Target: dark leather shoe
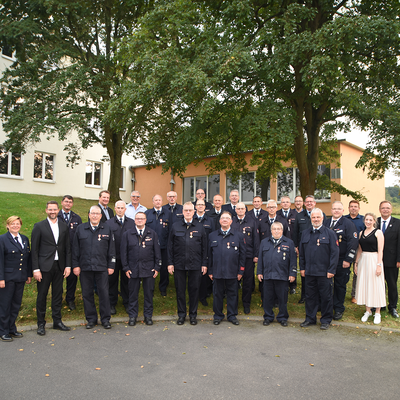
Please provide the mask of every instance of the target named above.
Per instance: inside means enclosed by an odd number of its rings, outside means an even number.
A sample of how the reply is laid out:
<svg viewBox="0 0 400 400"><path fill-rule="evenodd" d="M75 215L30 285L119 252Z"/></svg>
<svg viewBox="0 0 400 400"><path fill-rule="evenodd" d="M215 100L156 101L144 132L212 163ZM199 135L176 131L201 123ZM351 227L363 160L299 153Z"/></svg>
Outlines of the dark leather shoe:
<svg viewBox="0 0 400 400"><path fill-rule="evenodd" d="M4 334L6 335L1 335L0 338L2 341L9 342L13 341L13 338L8 334Z"/></svg>
<svg viewBox="0 0 400 400"><path fill-rule="evenodd" d="M296 289L290 289L290 294L296 294Z"/></svg>
<svg viewBox="0 0 400 400"><path fill-rule="evenodd" d="M87 322L86 327L86 329L93 329L95 326L96 325L95 322Z"/></svg>
<svg viewBox="0 0 400 400"><path fill-rule="evenodd" d="M304 298L300 298L300 301L299 299L298 304L302 304L305 303L305 299Z"/></svg>
<svg viewBox="0 0 400 400"><path fill-rule="evenodd" d="M250 308L248 307L244 307L244 312L245 314L249 314L250 312Z"/></svg>
<svg viewBox="0 0 400 400"><path fill-rule="evenodd" d="M213 322L214 325L219 325L221 322L222 321L218 319L214 319Z"/></svg>
<svg viewBox="0 0 400 400"><path fill-rule="evenodd" d="M45 331L45 325L39 325L37 330L37 334L43 336L44 336L46 332Z"/></svg>
<svg viewBox="0 0 400 400"><path fill-rule="evenodd" d="M268 320L264 320L263 322L263 326L269 326L270 325L270 321Z"/></svg>
<svg viewBox="0 0 400 400"><path fill-rule="evenodd" d="M341 312L335 312L334 316L333 317L334 320L339 320L343 317L343 313Z"/></svg>
<svg viewBox="0 0 400 400"><path fill-rule="evenodd" d="M106 322L102 323L103 328L106 329L111 329L111 327L112 327L110 322Z"/></svg>
<svg viewBox="0 0 400 400"><path fill-rule="evenodd" d="M232 319L230 322L235 325L239 325L239 323L238 319L234 318L236 319Z"/></svg>
<svg viewBox="0 0 400 400"><path fill-rule="evenodd" d="M195 318L190 318L190 324L193 325L197 325L197 319Z"/></svg>
<svg viewBox="0 0 400 400"><path fill-rule="evenodd" d="M136 324L136 318L129 318L129 326L135 326Z"/></svg>
<svg viewBox="0 0 400 400"><path fill-rule="evenodd" d="M392 316L395 318L399 318L399 315L396 309L392 309L391 312Z"/></svg>
<svg viewBox="0 0 400 400"><path fill-rule="evenodd" d="M54 323L53 325L53 329L55 329L63 331L69 331L72 329L69 327L65 326L63 322L58 322L60 323Z"/></svg>
<svg viewBox="0 0 400 400"><path fill-rule="evenodd" d="M177 325L183 325L185 321L185 317L179 317L177 323Z"/></svg>
<svg viewBox="0 0 400 400"><path fill-rule="evenodd" d="M110 309L110 313L111 315L115 315L116 314L116 310L115 306L111 306Z"/></svg>
<svg viewBox="0 0 400 400"><path fill-rule="evenodd" d="M14 338L22 338L23 336L24 335L20 332L16 331L17 332L10 332L9 335Z"/></svg>
<svg viewBox="0 0 400 400"><path fill-rule="evenodd" d="M330 325L331 324L325 323L321 323L320 329L323 330L328 330Z"/></svg>
<svg viewBox="0 0 400 400"><path fill-rule="evenodd" d="M166 297L166 291L161 291L160 293L162 297Z"/></svg>
<svg viewBox="0 0 400 400"><path fill-rule="evenodd" d="M288 326L288 324L287 320L283 320L280 322L281 326L286 327Z"/></svg>
<svg viewBox="0 0 400 400"><path fill-rule="evenodd" d="M308 321L304 321L304 322L299 325L304 328L307 327L311 326L312 325L316 325Z"/></svg>
<svg viewBox="0 0 400 400"><path fill-rule="evenodd" d="M153 325L153 322L151 318L144 318L144 320L145 324L149 326Z"/></svg>
<svg viewBox="0 0 400 400"><path fill-rule="evenodd" d="M67 304L69 308L71 311L76 310L76 306L74 301L69 301L71 302L67 302Z"/></svg>

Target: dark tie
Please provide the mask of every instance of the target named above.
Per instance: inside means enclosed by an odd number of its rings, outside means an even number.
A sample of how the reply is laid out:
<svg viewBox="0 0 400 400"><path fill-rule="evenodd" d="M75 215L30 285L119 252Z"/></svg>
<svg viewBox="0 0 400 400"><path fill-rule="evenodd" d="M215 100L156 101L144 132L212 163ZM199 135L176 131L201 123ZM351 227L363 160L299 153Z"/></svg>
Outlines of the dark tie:
<svg viewBox="0 0 400 400"><path fill-rule="evenodd" d="M139 234L141 238L142 236L143 231L141 230L139 230Z"/></svg>
<svg viewBox="0 0 400 400"><path fill-rule="evenodd" d="M158 218L160 214L160 210L156 210L157 218Z"/></svg>
<svg viewBox="0 0 400 400"><path fill-rule="evenodd" d="M256 210L256 216L258 219L260 211L258 210Z"/></svg>
<svg viewBox="0 0 400 400"><path fill-rule="evenodd" d="M119 218L120 224L123 225L123 219L121 218Z"/></svg>
<svg viewBox="0 0 400 400"><path fill-rule="evenodd" d="M239 219L239 223L242 224L243 223L243 219Z"/></svg>
<svg viewBox="0 0 400 400"><path fill-rule="evenodd" d="M318 229L313 229L313 232L316 233L318 232Z"/></svg>
<svg viewBox="0 0 400 400"><path fill-rule="evenodd" d="M234 212L236 207L234 204L233 207Z"/></svg>
<svg viewBox="0 0 400 400"><path fill-rule="evenodd" d="M174 208L173 204L171 207L170 205L170 212L173 213L174 209Z"/></svg>
<svg viewBox="0 0 400 400"><path fill-rule="evenodd" d="M227 232L228 231L222 231L223 236L226 236Z"/></svg>
<svg viewBox="0 0 400 400"><path fill-rule="evenodd" d="M17 236L15 237L14 238L14 239L19 247L21 248L22 247L20 243L19 244L18 236Z"/></svg>
<svg viewBox="0 0 400 400"><path fill-rule="evenodd" d="M333 220L332 218L330 229L334 228L335 224L336 224L337 220Z"/></svg>
<svg viewBox="0 0 400 400"><path fill-rule="evenodd" d="M286 219L288 216L288 211L284 211L284 215Z"/></svg>
<svg viewBox="0 0 400 400"><path fill-rule="evenodd" d="M68 223L69 219L69 213L64 213L64 218L67 223Z"/></svg>
<svg viewBox="0 0 400 400"><path fill-rule="evenodd" d="M386 227L386 221L382 221L382 233L385 233Z"/></svg>
<svg viewBox="0 0 400 400"><path fill-rule="evenodd" d="M274 219L270 219L270 224L272 225L274 223Z"/></svg>

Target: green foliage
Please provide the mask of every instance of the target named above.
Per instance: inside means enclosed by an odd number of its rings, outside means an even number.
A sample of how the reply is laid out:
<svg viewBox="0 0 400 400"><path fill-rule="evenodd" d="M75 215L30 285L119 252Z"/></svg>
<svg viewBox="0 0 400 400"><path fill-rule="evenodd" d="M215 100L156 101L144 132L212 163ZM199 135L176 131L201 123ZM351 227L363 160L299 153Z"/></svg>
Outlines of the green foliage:
<svg viewBox="0 0 400 400"><path fill-rule="evenodd" d="M234 177L246 171L243 152L254 151L251 165L257 165L259 176L265 179L282 170L282 162L292 159L300 170L301 193L312 193L317 186L317 163L335 161L338 156L332 145L336 132L349 130L352 122L363 128L370 128L371 117L386 107L387 117L383 125L388 126L389 110L394 110L393 97L398 87L399 66L397 59L400 50L398 8L391 2L303 1L280 1L260 2L255 0L205 1L159 1L154 10L144 16L139 29L125 41L120 63L130 70L121 95L110 110L109 118L125 125L142 145L137 154L153 165L157 165L160 159L164 160L163 168L181 174L189 163L211 155L217 156L216 160L209 163L209 172L225 169ZM133 134L136 121L128 113L140 100L144 105L142 111L147 123L143 132ZM344 188L336 187L343 194Z"/></svg>

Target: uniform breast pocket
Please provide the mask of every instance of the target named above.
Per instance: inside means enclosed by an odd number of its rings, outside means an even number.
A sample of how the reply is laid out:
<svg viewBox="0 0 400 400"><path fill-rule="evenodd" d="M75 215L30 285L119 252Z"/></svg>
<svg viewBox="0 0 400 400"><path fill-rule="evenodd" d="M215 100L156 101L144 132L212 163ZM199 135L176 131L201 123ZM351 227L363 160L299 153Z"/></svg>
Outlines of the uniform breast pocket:
<svg viewBox="0 0 400 400"><path fill-rule="evenodd" d="M328 238L321 238L320 240L319 238L319 243L322 245L329 245L330 242Z"/></svg>
<svg viewBox="0 0 400 400"><path fill-rule="evenodd" d="M180 237L184 237L185 236L185 232L177 232L176 231L175 236Z"/></svg>

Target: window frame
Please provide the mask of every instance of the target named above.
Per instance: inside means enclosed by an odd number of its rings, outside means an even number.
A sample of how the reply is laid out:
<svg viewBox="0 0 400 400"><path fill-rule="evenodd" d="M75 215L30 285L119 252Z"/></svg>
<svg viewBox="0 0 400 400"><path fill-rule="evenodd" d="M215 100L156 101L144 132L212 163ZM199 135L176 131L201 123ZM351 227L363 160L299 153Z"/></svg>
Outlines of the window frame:
<svg viewBox="0 0 400 400"><path fill-rule="evenodd" d="M55 183L56 177L56 169L55 165L56 161L56 154L51 153L42 151L35 150L33 155L34 159L33 172L33 180L38 182L51 183ZM39 177L41 178L35 177L35 158L36 154L41 154L42 156L42 168L41 177ZM53 157L52 164L52 178L50 179L46 179L46 158L47 156L51 156Z"/></svg>
<svg viewBox="0 0 400 400"><path fill-rule="evenodd" d="M91 163L92 168L91 175L91 183L86 183L86 178L88 173L85 168L85 187L97 188L101 188L102 187L103 169L103 163L98 161L90 160L86 160L86 169L88 165L88 163ZM94 184L95 180L95 175L96 171L94 167L95 167L97 163L100 167L100 170L99 185Z"/></svg>
<svg viewBox="0 0 400 400"><path fill-rule="evenodd" d="M7 153L8 160L7 158L7 173L3 174L4 173L0 173L0 178L21 179L23 179L23 154L21 153L13 153L9 150ZM13 156L16 157L15 154L19 154L20 159L19 162L19 175L12 174L12 170ZM4 149L1 145L0 150Z"/></svg>

